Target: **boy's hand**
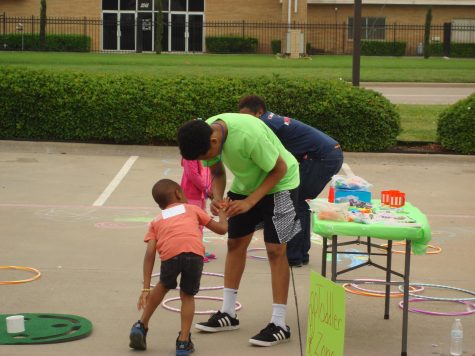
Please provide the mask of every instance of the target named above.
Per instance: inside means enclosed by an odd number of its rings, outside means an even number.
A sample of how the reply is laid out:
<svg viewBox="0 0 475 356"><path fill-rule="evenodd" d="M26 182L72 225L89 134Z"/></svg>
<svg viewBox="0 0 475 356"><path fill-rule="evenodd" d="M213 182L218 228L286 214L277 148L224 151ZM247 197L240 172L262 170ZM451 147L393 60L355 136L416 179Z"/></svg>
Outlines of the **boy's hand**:
<svg viewBox="0 0 475 356"><path fill-rule="evenodd" d="M147 303L148 298L150 294L150 291L142 291L141 295L140 296L137 304L137 308L139 311L143 309L145 309L145 307Z"/></svg>
<svg viewBox="0 0 475 356"><path fill-rule="evenodd" d="M218 200L214 200L211 202L210 209L211 213L215 216L219 215L219 211L226 208L228 204L229 199L227 197L224 201L223 199Z"/></svg>

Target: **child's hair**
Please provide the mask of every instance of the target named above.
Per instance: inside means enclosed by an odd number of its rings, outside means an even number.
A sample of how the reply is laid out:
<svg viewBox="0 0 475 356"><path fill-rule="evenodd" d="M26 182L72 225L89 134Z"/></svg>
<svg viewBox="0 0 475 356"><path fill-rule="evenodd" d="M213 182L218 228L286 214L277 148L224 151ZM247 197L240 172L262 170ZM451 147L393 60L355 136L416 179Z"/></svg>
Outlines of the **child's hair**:
<svg viewBox="0 0 475 356"><path fill-rule="evenodd" d="M168 205L174 201L176 189L181 191L180 185L172 180L168 179L161 179L153 186L152 190L152 194L153 198L158 205L161 209L165 209Z"/></svg>
<svg viewBox="0 0 475 356"><path fill-rule="evenodd" d="M250 95L241 99L238 104L239 110L246 108L250 110L251 112L256 113L261 109L265 112L267 111L266 106L264 100L260 97L256 95Z"/></svg>
<svg viewBox="0 0 475 356"><path fill-rule="evenodd" d="M206 154L210 148L210 139L212 132L211 126L201 120L192 120L183 124L178 131L178 143L182 157L188 160L196 160L198 156Z"/></svg>

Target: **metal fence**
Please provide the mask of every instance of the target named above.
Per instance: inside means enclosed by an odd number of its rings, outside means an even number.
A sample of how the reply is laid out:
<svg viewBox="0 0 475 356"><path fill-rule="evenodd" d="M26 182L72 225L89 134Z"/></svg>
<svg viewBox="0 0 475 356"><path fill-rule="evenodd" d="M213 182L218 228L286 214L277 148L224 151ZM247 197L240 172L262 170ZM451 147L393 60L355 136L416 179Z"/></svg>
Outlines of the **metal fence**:
<svg viewBox="0 0 475 356"><path fill-rule="evenodd" d="M291 25L283 23L237 21L229 22L205 22L201 21L173 23L162 21L163 27L161 44L163 52L206 52L206 38L221 36L253 37L258 40L257 54L270 54L274 52L277 40L285 47L287 33L290 29L299 30L302 34L304 51L309 54L351 54L353 47L353 27L346 23L292 23ZM129 17L107 17L105 13L103 19L76 18L56 18L48 17L46 23L46 37L54 35L71 35L87 37L89 41L88 51L94 52L109 51L117 52L154 51L157 43L155 39L157 21L151 15L146 19L134 14L127 14ZM422 55L425 29L423 25L388 24L384 26L362 27L362 40L393 43L398 42L405 42L405 55L411 56ZM0 14L0 50L40 50L31 42L40 35L40 17L10 17ZM439 43L446 46L451 43L475 43L475 26L453 26L449 24L431 25L430 37L431 43ZM19 40L21 36L21 47Z"/></svg>

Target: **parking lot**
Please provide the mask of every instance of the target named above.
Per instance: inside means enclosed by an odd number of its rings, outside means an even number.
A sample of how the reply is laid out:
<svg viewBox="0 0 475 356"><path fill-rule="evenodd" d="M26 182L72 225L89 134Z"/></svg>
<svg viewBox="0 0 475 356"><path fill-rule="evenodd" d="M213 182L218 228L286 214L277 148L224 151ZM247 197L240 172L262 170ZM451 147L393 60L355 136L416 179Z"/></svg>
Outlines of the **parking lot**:
<svg viewBox="0 0 475 356"><path fill-rule="evenodd" d="M94 332L86 339L58 344L0 346L0 356L19 355L130 355L134 352L128 348L128 335L131 324L139 318L135 305L142 286L142 264L145 245L142 241L149 221L159 210L154 204L150 193L153 184L159 179L166 177L179 181L181 176L178 148L174 147L128 146L64 143L0 141L0 265L27 266L41 270L41 278L30 283L0 286L0 314L40 313L59 313L80 315L93 322ZM432 230L432 244L442 249L441 253L412 257L411 282L439 284L475 291L475 240L473 234L475 230L475 156L371 153L345 153L345 162L353 173L371 182L373 195L377 199L381 190L397 189L406 193L407 200L422 210L428 216ZM271 311L270 268L262 258L249 258L238 296L242 309L237 313L242 327L237 331L207 335L192 331L197 355L262 355L270 353L277 356L300 355L299 337L294 293L291 285L289 292L287 320L292 332L292 341L269 349L250 346L248 340L269 322ZM402 311L397 306L399 298L391 300L390 320L383 320L384 300L379 298L347 294L345 354L350 356L369 355L400 355ZM448 355L450 330L454 318L409 313L408 355ZM147 354L173 355L179 324L179 314L159 307L152 319ZM294 271L303 347L306 339L309 274L311 270L319 272L321 267L321 239L314 235L310 264ZM205 265L205 271L223 273L227 239L205 230L204 238L207 251L215 253L218 258ZM461 317L464 329L464 355L475 355L475 318L474 314ZM464 305L447 302L418 302L419 308L443 311L464 312ZM351 274L359 278L383 278L383 271L363 268ZM471 295L435 289L426 289L428 295L467 298ZM24 279L25 272L1 271L0 280ZM198 300L197 310L220 308L221 302ZM202 286L222 285L222 279L203 275ZM394 270L402 269L403 255L393 255ZM261 249L264 245L259 233L250 246ZM202 291L199 295L222 297L222 291ZM350 257L338 261L342 269L354 262ZM205 320L208 315L196 315L195 321ZM172 291L170 297L178 296L178 292ZM254 254L263 257L262 250ZM158 258L155 269L158 273Z"/></svg>

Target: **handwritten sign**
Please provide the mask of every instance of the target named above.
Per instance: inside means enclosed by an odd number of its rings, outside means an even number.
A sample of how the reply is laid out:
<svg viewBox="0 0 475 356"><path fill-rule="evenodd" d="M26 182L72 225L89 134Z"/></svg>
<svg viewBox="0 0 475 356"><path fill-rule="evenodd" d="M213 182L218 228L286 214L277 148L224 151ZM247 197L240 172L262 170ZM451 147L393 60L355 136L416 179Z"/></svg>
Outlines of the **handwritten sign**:
<svg viewBox="0 0 475 356"><path fill-rule="evenodd" d="M308 323L307 334L306 355L311 356L343 356L344 352L345 320L345 291L342 287L331 281L312 271L310 278L310 293L308 313Z"/></svg>

